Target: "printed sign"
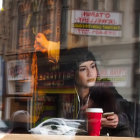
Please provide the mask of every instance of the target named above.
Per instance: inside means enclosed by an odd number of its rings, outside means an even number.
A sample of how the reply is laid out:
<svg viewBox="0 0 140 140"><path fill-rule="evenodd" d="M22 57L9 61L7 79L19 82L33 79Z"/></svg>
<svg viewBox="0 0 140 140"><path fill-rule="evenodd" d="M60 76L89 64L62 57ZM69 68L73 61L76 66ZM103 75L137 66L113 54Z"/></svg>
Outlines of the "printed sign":
<svg viewBox="0 0 140 140"><path fill-rule="evenodd" d="M8 80L25 80L30 79L29 72L29 67L28 69L29 64L24 60L12 60L8 62L7 63L7 72Z"/></svg>
<svg viewBox="0 0 140 140"><path fill-rule="evenodd" d="M113 82L113 85L116 87L124 87L128 86L128 82L129 76L128 78L129 73L127 68L125 67L111 67L109 68L101 68L100 71L100 77L102 78L106 78Z"/></svg>
<svg viewBox="0 0 140 140"><path fill-rule="evenodd" d="M81 35L85 35L102 36L119 37L123 36L122 35L122 13L114 12L105 12L91 11L73 10L72 11L72 25L71 32L74 34Z"/></svg>

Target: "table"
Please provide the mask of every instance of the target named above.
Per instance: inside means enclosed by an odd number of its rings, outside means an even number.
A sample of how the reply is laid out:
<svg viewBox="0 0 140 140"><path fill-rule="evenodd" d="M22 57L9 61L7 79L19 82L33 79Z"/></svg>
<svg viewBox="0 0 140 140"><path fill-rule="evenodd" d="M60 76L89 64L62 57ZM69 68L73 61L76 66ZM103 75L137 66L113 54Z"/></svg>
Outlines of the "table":
<svg viewBox="0 0 140 140"><path fill-rule="evenodd" d="M116 137L100 136L68 136L64 135L66 136L60 135L44 135L28 134L0 134L0 140L140 140L140 138L128 137Z"/></svg>

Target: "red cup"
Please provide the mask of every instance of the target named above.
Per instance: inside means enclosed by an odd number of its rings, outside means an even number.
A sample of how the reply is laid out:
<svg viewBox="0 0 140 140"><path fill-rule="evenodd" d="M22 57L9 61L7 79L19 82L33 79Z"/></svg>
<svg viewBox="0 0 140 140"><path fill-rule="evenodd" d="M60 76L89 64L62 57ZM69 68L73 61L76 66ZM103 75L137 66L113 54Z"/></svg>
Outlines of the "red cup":
<svg viewBox="0 0 140 140"><path fill-rule="evenodd" d="M100 136L101 122L102 115L103 111L102 108L87 108L86 111L87 115L87 119L88 123L86 124L88 124L87 128L88 130L88 134L91 136Z"/></svg>

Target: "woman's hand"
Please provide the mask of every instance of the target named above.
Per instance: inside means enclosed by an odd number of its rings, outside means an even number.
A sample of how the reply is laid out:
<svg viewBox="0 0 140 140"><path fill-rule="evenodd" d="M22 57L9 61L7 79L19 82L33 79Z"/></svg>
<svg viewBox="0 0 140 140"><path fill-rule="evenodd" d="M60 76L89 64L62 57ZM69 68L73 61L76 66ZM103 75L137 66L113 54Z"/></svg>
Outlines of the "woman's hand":
<svg viewBox="0 0 140 140"><path fill-rule="evenodd" d="M117 127L119 120L118 115L116 114L114 114L106 117L102 117L101 122L102 127L115 128Z"/></svg>
<svg viewBox="0 0 140 140"><path fill-rule="evenodd" d="M35 51L41 51L43 53L47 53L48 55L49 60L54 63L57 62L58 62L59 58L60 48L60 41L57 42L48 40L43 33L38 33L35 39L34 45Z"/></svg>
<svg viewBox="0 0 140 140"><path fill-rule="evenodd" d="M38 33L35 39L34 46L34 47L36 51L41 51L43 53L48 52L48 45L49 43L47 39L43 33Z"/></svg>

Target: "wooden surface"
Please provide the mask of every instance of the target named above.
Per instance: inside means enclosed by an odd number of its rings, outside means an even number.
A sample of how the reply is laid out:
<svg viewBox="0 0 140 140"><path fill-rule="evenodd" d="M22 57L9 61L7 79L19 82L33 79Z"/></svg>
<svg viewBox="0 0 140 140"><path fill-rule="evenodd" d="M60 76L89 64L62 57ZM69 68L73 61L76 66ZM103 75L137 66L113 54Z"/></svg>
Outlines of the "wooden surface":
<svg viewBox="0 0 140 140"><path fill-rule="evenodd" d="M140 140L140 138L126 137L111 137L97 136L99 137L95 136L63 136L57 135L53 136L47 135L39 135L23 134L0 134L0 140Z"/></svg>

